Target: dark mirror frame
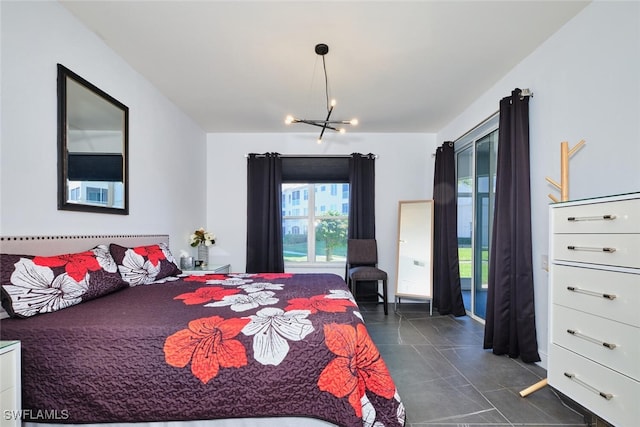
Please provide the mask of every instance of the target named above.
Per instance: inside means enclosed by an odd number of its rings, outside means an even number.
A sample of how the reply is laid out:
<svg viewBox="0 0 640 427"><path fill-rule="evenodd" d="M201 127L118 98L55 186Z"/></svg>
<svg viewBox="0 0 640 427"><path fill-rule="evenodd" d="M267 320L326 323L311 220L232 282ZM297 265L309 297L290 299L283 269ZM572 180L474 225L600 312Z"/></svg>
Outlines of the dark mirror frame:
<svg viewBox="0 0 640 427"><path fill-rule="evenodd" d="M94 85L60 64L57 64L58 128L58 210L63 210L128 215L129 213L128 156L129 108ZM71 160L68 152L67 117L67 79L71 79L120 110L124 113L123 133L124 132L122 155L123 156L121 169L118 173L122 175L124 192L123 199L124 204L123 208L108 207L68 202L68 195L67 184L71 162L72 169L77 159ZM92 163L85 163L79 174L85 174L89 171L95 171L98 164L105 164L104 160L100 160L98 155L90 155L85 157L93 157Z"/></svg>

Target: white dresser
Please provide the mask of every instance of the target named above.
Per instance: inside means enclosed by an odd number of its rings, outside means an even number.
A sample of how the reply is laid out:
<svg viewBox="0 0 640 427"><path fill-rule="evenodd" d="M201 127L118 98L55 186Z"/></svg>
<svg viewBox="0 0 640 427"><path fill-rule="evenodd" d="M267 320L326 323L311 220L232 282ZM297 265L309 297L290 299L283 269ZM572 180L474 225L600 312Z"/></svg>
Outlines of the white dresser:
<svg viewBox="0 0 640 427"><path fill-rule="evenodd" d="M0 427L17 427L21 425L20 417L21 401L21 347L19 341L0 341Z"/></svg>
<svg viewBox="0 0 640 427"><path fill-rule="evenodd" d="M640 422L640 193L631 194L552 204L550 208L550 268L549 273L550 299L548 379L550 385L606 421L618 427L637 426Z"/></svg>

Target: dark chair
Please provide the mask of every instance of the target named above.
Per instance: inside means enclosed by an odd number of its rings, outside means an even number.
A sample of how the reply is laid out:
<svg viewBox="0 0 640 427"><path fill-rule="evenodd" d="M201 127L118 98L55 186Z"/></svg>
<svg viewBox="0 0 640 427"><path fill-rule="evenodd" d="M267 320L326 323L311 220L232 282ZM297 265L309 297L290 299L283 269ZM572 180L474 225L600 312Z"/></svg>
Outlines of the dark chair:
<svg viewBox="0 0 640 427"><path fill-rule="evenodd" d="M384 306L384 314L388 315L387 284L387 273L377 267L378 258L377 253L377 244L375 239L349 239L347 251L347 283L350 290L354 295L356 294L357 282L364 281L376 281L376 292L378 297L382 298ZM382 294L378 293L377 285L379 280L383 282Z"/></svg>

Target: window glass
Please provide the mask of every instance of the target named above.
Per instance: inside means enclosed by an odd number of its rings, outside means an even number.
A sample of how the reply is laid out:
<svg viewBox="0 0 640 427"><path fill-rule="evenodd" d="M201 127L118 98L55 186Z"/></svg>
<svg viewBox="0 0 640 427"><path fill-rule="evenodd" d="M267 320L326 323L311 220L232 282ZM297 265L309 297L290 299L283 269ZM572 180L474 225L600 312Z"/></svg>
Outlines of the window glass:
<svg viewBox="0 0 640 427"><path fill-rule="evenodd" d="M106 205L108 200L108 190L104 188L90 187L86 187L86 201L91 203L102 204Z"/></svg>
<svg viewBox="0 0 640 427"><path fill-rule="evenodd" d="M349 184L286 183L282 185L283 201L282 212L284 261L288 264L301 263L319 263L346 262L346 251L349 205L348 200Z"/></svg>
<svg viewBox="0 0 640 427"><path fill-rule="evenodd" d="M457 225L459 264L462 294L465 307L475 318L486 319L486 303L488 291L488 271L494 209L499 116L495 115L471 131L456 142L457 208Z"/></svg>

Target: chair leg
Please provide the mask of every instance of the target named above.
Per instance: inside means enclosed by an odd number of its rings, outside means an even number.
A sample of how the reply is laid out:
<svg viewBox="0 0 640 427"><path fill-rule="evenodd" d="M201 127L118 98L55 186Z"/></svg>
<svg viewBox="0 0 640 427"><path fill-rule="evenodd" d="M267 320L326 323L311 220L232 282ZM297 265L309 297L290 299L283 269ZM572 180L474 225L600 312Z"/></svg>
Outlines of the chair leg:
<svg viewBox="0 0 640 427"><path fill-rule="evenodd" d="M384 314L387 315L388 315L388 308L387 289L387 280L383 280L383 294Z"/></svg>

